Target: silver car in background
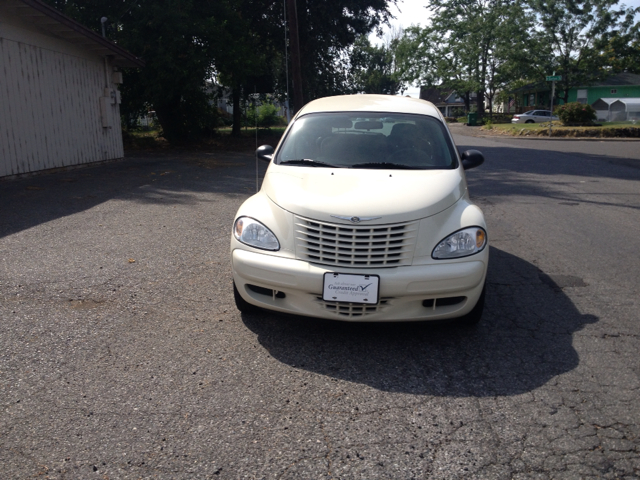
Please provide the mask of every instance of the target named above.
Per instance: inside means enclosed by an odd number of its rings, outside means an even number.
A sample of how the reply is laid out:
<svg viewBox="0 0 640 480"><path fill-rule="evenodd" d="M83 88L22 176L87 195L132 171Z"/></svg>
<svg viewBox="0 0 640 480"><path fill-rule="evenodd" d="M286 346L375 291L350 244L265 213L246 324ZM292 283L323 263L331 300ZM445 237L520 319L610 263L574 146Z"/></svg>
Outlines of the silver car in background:
<svg viewBox="0 0 640 480"><path fill-rule="evenodd" d="M520 114L514 115L511 122L514 123L539 123L559 120L559 117L553 116L551 111L547 110L533 110Z"/></svg>

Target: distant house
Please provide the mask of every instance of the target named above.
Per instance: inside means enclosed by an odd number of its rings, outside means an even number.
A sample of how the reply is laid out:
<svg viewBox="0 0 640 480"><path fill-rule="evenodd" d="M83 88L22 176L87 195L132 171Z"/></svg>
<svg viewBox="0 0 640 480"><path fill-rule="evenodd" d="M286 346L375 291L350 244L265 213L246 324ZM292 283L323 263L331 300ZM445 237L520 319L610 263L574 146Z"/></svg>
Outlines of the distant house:
<svg viewBox="0 0 640 480"><path fill-rule="evenodd" d="M445 117L460 116L465 114L465 106L464 99L454 91L446 90L436 87L420 87L420 99L429 101L437 107ZM475 105L477 94L473 92L470 97L470 104Z"/></svg>
<svg viewBox="0 0 640 480"><path fill-rule="evenodd" d="M576 88L569 90L568 102L579 102L592 105L596 101L601 98L617 98L640 97L640 74L622 73L610 77L603 81L594 83L593 85Z"/></svg>
<svg viewBox="0 0 640 480"><path fill-rule="evenodd" d="M623 104L625 99L640 98L640 74L621 73L587 86L576 87L569 90L568 101L590 104L600 112L609 110L603 107L607 99L621 99ZM512 92L518 96L518 103L521 111L541 108L549 109L551 103L550 99L551 93L551 82L542 82L534 84L529 84ZM563 103L556 94L555 105Z"/></svg>
<svg viewBox="0 0 640 480"><path fill-rule="evenodd" d="M3 0L0 4L0 177L119 158L124 157L119 112L120 94L116 86L122 82L122 74L117 67L142 67L144 62L122 48L38 0Z"/></svg>
<svg viewBox="0 0 640 480"><path fill-rule="evenodd" d="M550 99L551 95L551 83L542 82L525 85L511 92L515 98L514 113L522 113L529 110L536 109L549 109L551 103ZM556 97L555 104L557 105L558 102Z"/></svg>

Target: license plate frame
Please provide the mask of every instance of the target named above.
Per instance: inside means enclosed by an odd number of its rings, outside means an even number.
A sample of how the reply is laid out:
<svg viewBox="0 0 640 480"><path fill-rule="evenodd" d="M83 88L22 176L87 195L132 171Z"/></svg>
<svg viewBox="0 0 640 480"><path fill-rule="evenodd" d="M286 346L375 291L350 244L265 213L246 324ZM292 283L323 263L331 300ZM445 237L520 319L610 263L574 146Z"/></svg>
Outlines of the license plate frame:
<svg viewBox="0 0 640 480"><path fill-rule="evenodd" d="M379 275L348 274L335 272L326 272L323 277L323 300L330 302L346 303L370 305L375 305L379 303L380 289L380 279Z"/></svg>

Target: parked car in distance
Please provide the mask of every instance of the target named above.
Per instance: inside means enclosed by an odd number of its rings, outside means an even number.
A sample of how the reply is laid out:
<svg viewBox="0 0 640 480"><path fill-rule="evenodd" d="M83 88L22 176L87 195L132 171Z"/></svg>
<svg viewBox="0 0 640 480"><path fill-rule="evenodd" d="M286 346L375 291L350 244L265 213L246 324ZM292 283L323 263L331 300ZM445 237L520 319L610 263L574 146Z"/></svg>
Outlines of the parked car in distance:
<svg viewBox="0 0 640 480"><path fill-rule="evenodd" d="M515 114L510 122L515 123L539 123L543 122L556 121L560 118L553 116L551 111L547 110L533 110L520 114Z"/></svg>
<svg viewBox="0 0 640 480"><path fill-rule="evenodd" d="M459 319L466 324L476 324L482 316L489 251L484 213L469 198L464 170L481 165L485 158L476 150L458 151L442 115L432 103L407 97L383 95L357 95L320 98L304 106L291 122L277 148L260 146L256 156L269 163L260 191L242 203L234 219L230 245L235 303L241 312L248 313L263 309L304 316L351 321L399 321Z"/></svg>

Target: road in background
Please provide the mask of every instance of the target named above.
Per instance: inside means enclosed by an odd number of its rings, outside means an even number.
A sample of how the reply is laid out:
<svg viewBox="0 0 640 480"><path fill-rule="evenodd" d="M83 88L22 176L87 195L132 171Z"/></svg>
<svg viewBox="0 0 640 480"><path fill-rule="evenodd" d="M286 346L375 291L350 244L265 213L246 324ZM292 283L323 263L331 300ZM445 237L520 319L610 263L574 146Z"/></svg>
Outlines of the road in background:
<svg viewBox="0 0 640 480"><path fill-rule="evenodd" d="M454 129L460 146L483 150L487 163L467 173L473 198L483 207L488 221L491 256L486 314L476 330L425 324L349 324L273 315L241 316L233 305L228 244L235 209L255 190L253 155L207 153L141 156L114 164L0 182L0 478L292 478L396 478L636 478L640 476L638 276L640 269L639 173L624 142L570 142L470 137L462 127Z"/></svg>
<svg viewBox="0 0 640 480"><path fill-rule="evenodd" d="M499 214L489 216L494 221L500 219L493 234L504 232L525 248L517 253L525 258L548 263L547 269L569 270L595 284L617 285L628 292L638 292L640 285L640 256L636 254L640 241L640 141L566 141L504 137L473 137L458 135L478 130L471 127L454 127L457 142L462 150L467 146L480 149L485 154L486 162L480 169L469 172L470 192L481 201L489 201L484 209L499 209ZM531 239L523 243L522 238Z"/></svg>

